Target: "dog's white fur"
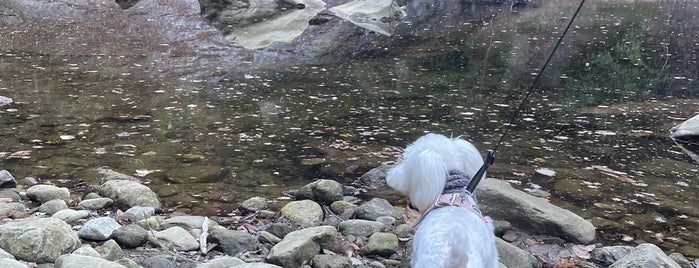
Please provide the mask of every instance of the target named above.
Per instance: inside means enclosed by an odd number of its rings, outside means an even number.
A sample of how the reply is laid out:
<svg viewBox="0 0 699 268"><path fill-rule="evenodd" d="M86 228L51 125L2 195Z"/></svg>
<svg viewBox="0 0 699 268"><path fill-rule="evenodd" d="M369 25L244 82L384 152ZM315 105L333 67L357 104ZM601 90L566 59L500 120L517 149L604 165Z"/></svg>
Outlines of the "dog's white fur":
<svg viewBox="0 0 699 268"><path fill-rule="evenodd" d="M434 209L423 218L413 240L412 260L411 264L413 268L430 267L447 267L490 268L499 266L492 221L488 217L488 224L477 213L462 207L448 206ZM403 160L388 172L387 184L396 190L409 196L414 207L423 212L433 205L444 189L449 170L460 170L471 179L484 163L479 151L470 143L460 138L450 138L437 134L427 134L406 148L403 154Z"/></svg>

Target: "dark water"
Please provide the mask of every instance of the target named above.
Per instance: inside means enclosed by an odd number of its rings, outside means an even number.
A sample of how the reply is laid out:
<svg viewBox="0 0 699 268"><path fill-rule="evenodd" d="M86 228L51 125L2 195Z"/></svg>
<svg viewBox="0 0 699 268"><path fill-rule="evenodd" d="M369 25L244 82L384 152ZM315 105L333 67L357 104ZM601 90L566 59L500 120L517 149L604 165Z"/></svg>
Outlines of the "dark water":
<svg viewBox="0 0 699 268"><path fill-rule="evenodd" d="M564 2L514 12L486 13L493 18L467 22L468 30L447 29L440 40L410 40L395 38L382 55L371 55L326 66L302 66L281 71L252 71L243 77L226 79L218 83L191 82L187 90L139 76L144 71L137 62L111 67L97 66L95 58L40 55L5 50L0 57L0 95L13 98L15 103L0 107L0 168L9 170L19 180L28 177L80 189L98 182L92 169L103 166L140 177L160 195L167 208L196 214L225 215L250 196L282 197L285 190L297 188L319 177L350 183L361 173L395 157L406 144L427 132L463 135L483 150L494 146L575 7ZM601 241L610 244L654 243L665 249L699 258L699 199L697 182L699 169L668 137L670 127L699 113L697 55L699 21L697 3L592 3L585 7L578 22L504 140L488 176L510 181L522 190L550 192L549 200L594 221ZM548 170L556 172L554 176L542 175Z"/></svg>

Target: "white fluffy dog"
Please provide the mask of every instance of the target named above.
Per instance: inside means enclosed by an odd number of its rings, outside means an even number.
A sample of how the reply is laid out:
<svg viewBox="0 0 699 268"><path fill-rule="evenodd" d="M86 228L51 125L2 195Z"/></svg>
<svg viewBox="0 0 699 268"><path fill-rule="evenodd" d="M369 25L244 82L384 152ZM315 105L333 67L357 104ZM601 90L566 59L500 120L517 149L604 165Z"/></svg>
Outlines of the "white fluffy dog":
<svg viewBox="0 0 699 268"><path fill-rule="evenodd" d="M484 163L480 154L472 144L460 138L450 138L436 134L426 134L405 149L402 161L388 172L387 184L396 190L409 196L411 203L422 215L419 221L420 225L414 237L411 264L413 268L432 267L451 267L490 268L499 266L492 221L489 217L482 216L474 198L465 191L469 181Z"/></svg>

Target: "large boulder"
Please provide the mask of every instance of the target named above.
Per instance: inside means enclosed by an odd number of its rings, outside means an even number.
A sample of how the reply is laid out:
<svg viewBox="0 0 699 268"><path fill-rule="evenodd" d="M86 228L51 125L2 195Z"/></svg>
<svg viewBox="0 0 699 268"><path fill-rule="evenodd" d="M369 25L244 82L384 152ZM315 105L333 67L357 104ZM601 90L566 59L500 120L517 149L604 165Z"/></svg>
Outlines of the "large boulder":
<svg viewBox="0 0 699 268"><path fill-rule="evenodd" d="M70 225L58 219L50 218L40 218L38 219L29 219L13 221L0 225L0 247L17 258L26 261L40 263L50 263L55 262L58 257L71 252L80 246L80 241L76 233L72 230Z"/></svg>
<svg viewBox="0 0 699 268"><path fill-rule="evenodd" d="M482 181L477 189L477 193L481 210L486 214L494 218L510 222L513 226L518 227L536 234L543 234L563 237L571 241L578 243L590 243L595 239L596 233L596 229L590 222L575 214L569 211L554 205L542 198L535 197L522 191L513 188L508 183L501 180L493 179L486 179Z"/></svg>
<svg viewBox="0 0 699 268"><path fill-rule="evenodd" d="M99 195L110 198L114 200L116 204L120 209L125 210L135 206L152 207L157 211L161 211L161 205L157 195L149 188L137 182L126 180L111 180L102 184L99 188Z"/></svg>
<svg viewBox="0 0 699 268"><path fill-rule="evenodd" d="M290 233L285 236L282 241L275 245L270 251L266 258L269 263L275 264L284 267L300 267L302 263L320 252L322 246L330 244L334 242L337 236L337 230L331 226L318 226L299 230Z"/></svg>

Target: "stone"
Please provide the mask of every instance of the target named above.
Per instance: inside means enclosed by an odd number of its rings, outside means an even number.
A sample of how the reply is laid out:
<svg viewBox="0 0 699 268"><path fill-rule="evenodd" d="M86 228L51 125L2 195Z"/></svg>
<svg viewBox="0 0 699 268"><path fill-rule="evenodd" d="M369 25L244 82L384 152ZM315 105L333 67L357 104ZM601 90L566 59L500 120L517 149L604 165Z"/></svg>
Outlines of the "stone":
<svg viewBox="0 0 699 268"><path fill-rule="evenodd" d="M524 192L513 188L505 181L488 178L481 181L477 191L481 211L485 214L497 219L509 221L513 226L526 230L530 230L533 234L542 234L562 237L576 243L588 244L594 240L596 235L596 229L590 222L571 212L556 206L541 198L535 197Z"/></svg>
<svg viewBox="0 0 699 268"><path fill-rule="evenodd" d="M266 258L268 262L277 265L284 267L300 267L302 263L308 260L320 252L321 247L335 242L337 235L337 230L331 226L318 226L298 230L288 234L277 244L273 246Z"/></svg>
<svg viewBox="0 0 699 268"><path fill-rule="evenodd" d="M68 224L58 219L50 218L40 218L36 219L26 219L13 221L0 225L0 247L17 258L26 261L40 263L44 263L55 262L58 257L71 252L80 246L80 241L78 237Z"/></svg>
<svg viewBox="0 0 699 268"><path fill-rule="evenodd" d="M176 268L176 266L169 256L153 256L146 258L142 263L143 267L152 268Z"/></svg>
<svg viewBox="0 0 699 268"><path fill-rule="evenodd" d="M218 256L204 263L197 266L197 268L230 268L239 265L244 264L246 263L238 258L229 256Z"/></svg>
<svg viewBox="0 0 699 268"><path fill-rule="evenodd" d="M529 253L499 238L496 238L496 245L499 256L499 262L509 267L526 268L539 268L542 266L539 263L537 258Z"/></svg>
<svg viewBox="0 0 699 268"><path fill-rule="evenodd" d="M644 243L636 247L630 252L609 266L609 268L635 267L644 268L653 268L657 267L668 268L680 268L679 264L669 257L659 248L655 245L648 243Z"/></svg>
<svg viewBox="0 0 699 268"><path fill-rule="evenodd" d="M83 245L71 253L72 254L101 258L101 254L90 245Z"/></svg>
<svg viewBox="0 0 699 268"><path fill-rule="evenodd" d="M201 216L174 216L164 220L164 223L176 226L192 229L202 229L205 217ZM210 230L219 225L216 221L208 220L207 228Z"/></svg>
<svg viewBox="0 0 699 268"><path fill-rule="evenodd" d="M261 197L253 197L246 200L241 203L241 208L242 208L247 211L250 211L255 212L261 210L267 209L269 201L265 198Z"/></svg>
<svg viewBox="0 0 699 268"><path fill-rule="evenodd" d="M331 211L336 214L341 215L345 215L350 214L347 216L350 216L355 213L356 210L358 206L349 202L345 201L336 201L332 203L331 202L330 207Z"/></svg>
<svg viewBox="0 0 699 268"><path fill-rule="evenodd" d="M382 186L386 185L385 179L386 179L388 169L382 167L378 167L372 169L365 173L361 175L359 180L365 185L369 188L376 189Z"/></svg>
<svg viewBox="0 0 699 268"><path fill-rule="evenodd" d="M155 208L151 207L134 206L128 209L122 214L117 216L117 219L121 221L136 222L149 218L155 214Z"/></svg>
<svg viewBox="0 0 699 268"><path fill-rule="evenodd" d="M350 258L345 256L337 255L320 254L316 255L312 258L313 268L353 268L352 262Z"/></svg>
<svg viewBox="0 0 699 268"><path fill-rule="evenodd" d="M16 187L17 183L15 179L9 171L5 170L0 170L0 188L12 188Z"/></svg>
<svg viewBox="0 0 699 268"><path fill-rule="evenodd" d="M4 258L0 258L0 267L7 268L27 268L30 267L23 263L13 259Z"/></svg>
<svg viewBox="0 0 699 268"><path fill-rule="evenodd" d="M328 205L336 201L341 201L343 198L343 192L342 185L338 182L333 180L321 179L308 184L304 186L298 191L297 195L297 199L309 199L318 202L318 203Z"/></svg>
<svg viewBox="0 0 699 268"><path fill-rule="evenodd" d="M123 252L121 248L115 240L111 239L106 241L101 245L96 248L96 251L99 253L100 257L110 261L113 261L119 258L123 253Z"/></svg>
<svg viewBox="0 0 699 268"><path fill-rule="evenodd" d="M217 228L211 232L210 236L211 242L218 243L218 247L228 255L236 257L244 253L249 251L253 251L257 249L257 241L254 236L245 231L228 230L221 228Z"/></svg>
<svg viewBox="0 0 699 268"><path fill-rule="evenodd" d="M104 182L114 180L125 180L130 181L137 182L141 181L137 178L123 173L118 172L106 167L99 167L101 168L96 168L95 171L97 174L98 179L102 182Z"/></svg>
<svg viewBox="0 0 699 268"><path fill-rule="evenodd" d="M282 238L286 236L289 233L295 230L292 226L291 224L280 222L275 222L277 223L272 223L267 227L266 231L271 233L276 236Z"/></svg>
<svg viewBox="0 0 699 268"><path fill-rule="evenodd" d="M271 233L266 231L263 231L259 233L259 240L262 242L266 242L272 244L276 244L280 242L281 240L282 239L278 237Z"/></svg>
<svg viewBox="0 0 699 268"><path fill-rule="evenodd" d="M397 251L399 247L399 242L398 238L395 234L391 233L374 233L369 237L369 241L365 246L361 248L360 253L363 255L376 255L385 257L389 257Z"/></svg>
<svg viewBox="0 0 699 268"><path fill-rule="evenodd" d="M594 262L603 266L606 267L612 264L623 257L631 252L634 248L630 246L607 246L603 247L595 248L591 253L591 257Z"/></svg>
<svg viewBox="0 0 699 268"><path fill-rule="evenodd" d="M394 228L394 232L401 241L406 241L412 238L414 235L416 231L410 224L400 224Z"/></svg>
<svg viewBox="0 0 699 268"><path fill-rule="evenodd" d="M147 242L148 236L148 231L142 227L136 224L129 224L120 227L113 232L112 236L116 242L120 245L125 248L135 248L143 245Z"/></svg>
<svg viewBox="0 0 699 268"><path fill-rule="evenodd" d="M14 188L10 188L8 189L4 188L0 188L0 198L5 199L11 199L13 203L14 202L18 202L22 200L22 198L19 192L24 190Z"/></svg>
<svg viewBox="0 0 699 268"><path fill-rule="evenodd" d="M13 202L9 203L0 203L0 215L7 215L11 217L12 218L20 218L27 213L27 209L26 208L22 203L16 202Z"/></svg>
<svg viewBox="0 0 699 268"><path fill-rule="evenodd" d="M84 224L80 229L78 233L78 236L83 239L91 240L96 241L103 241L109 239L114 231L121 227L113 218L109 217L100 217L91 219Z"/></svg>
<svg viewBox="0 0 699 268"><path fill-rule="evenodd" d="M101 196L110 198L114 200L116 204L120 209L125 210L135 206L149 207L153 207L156 212L161 210L161 205L157 195L149 188L137 182L125 180L111 180L102 184L99 188L99 193Z"/></svg>
<svg viewBox="0 0 699 268"><path fill-rule="evenodd" d="M157 238L159 243L166 245L164 246L173 247L179 251L191 251L199 249L199 243L188 231L181 227L176 226L155 233L155 237Z"/></svg>
<svg viewBox="0 0 699 268"><path fill-rule="evenodd" d="M52 215L61 210L68 209L68 207L65 201L60 199L56 199L45 202L39 206L38 211L50 215Z"/></svg>
<svg viewBox="0 0 699 268"><path fill-rule="evenodd" d="M70 193L68 189L64 187L59 187L52 185L47 185L42 184L38 185L35 185L28 188L26 194L28 198L39 203L43 203L51 200L58 199L63 200L66 202L70 202Z"/></svg>
<svg viewBox="0 0 699 268"><path fill-rule="evenodd" d="M51 217L54 218L62 220L68 223L73 223L81 219L85 219L85 218L89 217L89 212L85 210L75 210L67 208L62 210L61 210L54 213Z"/></svg>
<svg viewBox="0 0 699 268"><path fill-rule="evenodd" d="M674 142L682 147L683 151L689 155L693 160L699 163L699 146L696 145L699 140L699 114L689 119L670 129L671 134L670 136Z"/></svg>
<svg viewBox="0 0 699 268"><path fill-rule="evenodd" d="M682 268L694 268L694 267L689 261L688 259L681 254L676 252L672 253L667 256L669 257L677 263Z"/></svg>
<svg viewBox="0 0 699 268"><path fill-rule="evenodd" d="M386 227L384 224L379 222L366 220L356 219L341 222L338 229L341 233L346 236L350 235L357 236L363 236L368 237L375 233L380 232Z"/></svg>
<svg viewBox="0 0 699 268"><path fill-rule="evenodd" d="M143 268L143 267L133 260L126 258L120 258L114 261L114 262L124 266L128 268Z"/></svg>
<svg viewBox="0 0 699 268"><path fill-rule="evenodd" d="M309 200L302 200L298 201L293 201L286 204L281 210L282 215L287 218L295 224L303 226L308 226L320 223L323 219L324 214L322 209L319 204L313 201Z"/></svg>
<svg viewBox="0 0 699 268"><path fill-rule="evenodd" d="M379 217L385 216L389 216L393 217L397 219L402 219L403 211L394 207L387 200L380 198L374 198L369 201L359 206L356 211L355 214L358 218L363 219L375 221Z"/></svg>
<svg viewBox="0 0 699 268"><path fill-rule="evenodd" d="M1 248L0 249L0 259L5 258L15 259L15 257L11 254Z"/></svg>
<svg viewBox="0 0 699 268"><path fill-rule="evenodd" d="M103 197L98 197L100 198L87 199L80 202L79 201L78 207L80 207L84 209L93 210L99 210L107 207L113 203L114 202L112 199Z"/></svg>

